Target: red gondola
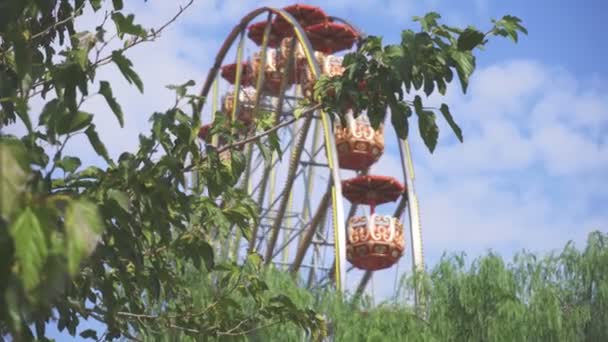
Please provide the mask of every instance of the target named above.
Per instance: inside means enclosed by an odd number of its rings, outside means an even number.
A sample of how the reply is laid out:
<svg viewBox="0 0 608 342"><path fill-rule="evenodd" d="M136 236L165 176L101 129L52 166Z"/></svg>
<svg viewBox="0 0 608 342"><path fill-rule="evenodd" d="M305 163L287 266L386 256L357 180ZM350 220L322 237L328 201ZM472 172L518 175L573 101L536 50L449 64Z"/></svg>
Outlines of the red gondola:
<svg viewBox="0 0 608 342"><path fill-rule="evenodd" d="M244 61L242 63L241 86L251 86L253 83L253 71L251 66L248 62ZM236 72L237 64L235 63L226 65L221 68L221 75L225 80L234 85L236 81Z"/></svg>
<svg viewBox="0 0 608 342"><path fill-rule="evenodd" d="M267 22L263 21L250 25L248 29L248 37L259 46L261 46L263 42L263 38L264 32ZM280 43L283 37L285 36L283 32L281 32L275 23L271 23L271 27L270 32L268 38L268 47L277 47Z"/></svg>
<svg viewBox="0 0 608 342"><path fill-rule="evenodd" d="M323 63L321 66L323 74L325 74L331 77L337 76L341 76L344 72L345 68L342 65L343 61L343 57L340 57L332 55L328 55L323 59Z"/></svg>
<svg viewBox="0 0 608 342"><path fill-rule="evenodd" d="M403 254L405 248L405 244L403 236L403 225L395 217L374 214L370 216L358 216L349 219L348 226L348 235L346 251L347 259L356 268L368 271L376 271L390 267L396 263Z"/></svg>
<svg viewBox="0 0 608 342"><path fill-rule="evenodd" d="M276 49L268 49L266 55L266 60L264 66L264 82L262 90L264 92L268 95L274 96L278 96L280 92L280 85L283 74L287 64L282 55L278 53ZM253 78L255 83L260 72L262 72L261 67L261 60L260 62L261 53L255 53L253 59ZM286 90L297 81L297 73L295 70L288 75L286 86L284 90Z"/></svg>
<svg viewBox="0 0 608 342"><path fill-rule="evenodd" d="M354 204L371 205L371 216L356 216L349 219L348 224L348 236L346 250L347 260L360 269L371 271L387 268L395 264L402 255L405 247L403 236L403 226L396 217L375 214L375 205L395 201L400 195L404 194L405 186L392 177L370 175L366 175L343 181L343 195Z"/></svg>
<svg viewBox="0 0 608 342"><path fill-rule="evenodd" d="M281 61L286 61L291 54L291 50L290 48L293 41L294 37L287 37L282 40L280 44L281 56ZM306 56L303 48L299 41L296 41L295 46L295 50L293 54L294 58L298 60L305 60Z"/></svg>
<svg viewBox="0 0 608 342"><path fill-rule="evenodd" d="M347 113L347 126L343 128L337 120L334 134L337 148L339 164L340 168L354 170L365 170L375 163L383 153L384 149L383 125L375 130L368 121L366 115L361 115L354 120L351 113Z"/></svg>
<svg viewBox="0 0 608 342"><path fill-rule="evenodd" d="M255 105L256 91L252 88L244 88L246 89L241 89L239 93L240 95L238 100L239 108L237 115L237 120L241 122L246 126L250 126L254 120L254 109ZM228 117L230 121L233 110L234 106L234 92L228 92L223 99L222 106L222 110Z"/></svg>
<svg viewBox="0 0 608 342"><path fill-rule="evenodd" d="M346 25L334 22L325 21L325 22L307 26L305 30L314 49L315 50L330 54L345 50L350 49L358 38L358 34L353 29Z"/></svg>

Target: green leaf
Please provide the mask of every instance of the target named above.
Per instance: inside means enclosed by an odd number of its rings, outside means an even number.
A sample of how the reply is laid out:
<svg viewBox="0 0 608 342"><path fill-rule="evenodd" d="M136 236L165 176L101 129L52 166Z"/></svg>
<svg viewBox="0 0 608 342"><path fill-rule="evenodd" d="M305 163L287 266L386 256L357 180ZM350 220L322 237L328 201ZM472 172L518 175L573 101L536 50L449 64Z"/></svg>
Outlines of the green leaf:
<svg viewBox="0 0 608 342"><path fill-rule="evenodd" d="M81 332L80 335L83 338L90 338L96 340L98 340L97 334L95 330L91 329L88 329Z"/></svg>
<svg viewBox="0 0 608 342"><path fill-rule="evenodd" d="M75 177L79 179L88 178L100 178L104 175L104 171L101 169L97 167L93 166L90 166L74 175Z"/></svg>
<svg viewBox="0 0 608 342"><path fill-rule="evenodd" d="M391 121L398 137L401 139L407 139L409 127L408 120L412 113L411 108L406 104L400 101L391 106Z"/></svg>
<svg viewBox="0 0 608 342"><path fill-rule="evenodd" d="M76 48L72 50L69 53L70 60L77 64L80 68L81 71L86 71L89 64L89 50L85 48Z"/></svg>
<svg viewBox="0 0 608 342"><path fill-rule="evenodd" d="M57 167L61 168L62 169L67 173L71 173L73 172L81 166L81 162L79 158L75 157L66 156L61 160L56 163Z"/></svg>
<svg viewBox="0 0 608 342"><path fill-rule="evenodd" d="M178 98L182 98L186 95L187 91L187 88L195 85L195 82L192 80L190 80L185 83L180 85L168 85L166 86L168 89L175 90L176 94Z"/></svg>
<svg viewBox="0 0 608 342"><path fill-rule="evenodd" d="M432 76L428 74L425 74L423 75L424 79L424 85L423 89L424 93L429 97L434 90L435 88L434 80Z"/></svg>
<svg viewBox="0 0 608 342"><path fill-rule="evenodd" d="M28 132L32 132L32 126L29 114L27 110L27 104L22 98L18 98L15 102L19 103L16 113L22 121L26 127L28 131Z"/></svg>
<svg viewBox="0 0 608 342"><path fill-rule="evenodd" d="M39 125L45 125L49 123L54 113L61 109L61 104L59 100L57 99L53 99L51 100L45 104L39 117Z"/></svg>
<svg viewBox="0 0 608 342"><path fill-rule="evenodd" d="M260 141L259 140L255 140L254 142L256 145L258 149L264 160L270 160L272 156L272 153L270 149L264 144Z"/></svg>
<svg viewBox="0 0 608 342"><path fill-rule="evenodd" d="M34 290L39 284L40 277L48 252L44 234L42 230L40 222L32 210L28 207L21 213L9 229L9 233L14 241L15 254L18 265L18 276L21 280L26 291Z"/></svg>
<svg viewBox="0 0 608 342"><path fill-rule="evenodd" d="M384 53L386 57L390 59L401 58L403 57L404 53L401 45L388 45L384 47Z"/></svg>
<svg viewBox="0 0 608 342"><path fill-rule="evenodd" d="M213 247L209 244L208 243L203 241L198 247L199 247L199 251L198 252L199 254L205 262L205 265L208 271L211 271L215 266L214 254Z"/></svg>
<svg viewBox="0 0 608 342"><path fill-rule="evenodd" d="M57 142L56 137L57 130L56 126L61 122L61 118L66 116L66 109L63 103L57 99L53 99L45 104L41 113L39 117L39 125L44 125L47 129L47 135L49 142L53 144Z"/></svg>
<svg viewBox="0 0 608 342"><path fill-rule="evenodd" d="M437 87L438 92L442 95L445 95L447 90L447 86L443 78L438 78L434 81L436 81Z"/></svg>
<svg viewBox="0 0 608 342"><path fill-rule="evenodd" d="M497 21L493 20L491 21L496 25L492 31L496 35L498 35L511 38L516 44L518 40L518 31L523 33L527 35L528 31L520 24L522 20L517 17L509 15L507 15Z"/></svg>
<svg viewBox="0 0 608 342"><path fill-rule="evenodd" d="M112 0L113 5L114 9L114 10L119 11L123 9L123 1L121 0Z"/></svg>
<svg viewBox="0 0 608 342"><path fill-rule="evenodd" d="M117 28L117 33L121 39L124 35L124 34L128 34L140 37L145 37L147 34L146 30L140 25L133 23L134 15L130 13L126 18L122 13L118 12L114 12L112 15L112 19L115 23Z"/></svg>
<svg viewBox="0 0 608 342"><path fill-rule="evenodd" d="M276 152L278 155L279 159L282 159L282 151L280 143L280 137L279 139L278 134L276 131L271 133L268 136L268 142L272 150Z"/></svg>
<svg viewBox="0 0 608 342"><path fill-rule="evenodd" d="M431 31L431 27L432 28L437 26L437 19L441 18L440 14L439 14L435 12L429 12L423 17L414 16L413 21L421 22L420 23L421 25L423 30L427 32Z"/></svg>
<svg viewBox="0 0 608 342"><path fill-rule="evenodd" d="M295 118L298 119L299 119L301 115L302 115L306 108L302 107L296 107L293 112Z"/></svg>
<svg viewBox="0 0 608 342"><path fill-rule="evenodd" d="M91 113L83 112L84 111L79 111L74 114L67 115L69 116L63 120L59 117L58 120L56 130L58 134L66 134L78 131L88 126L91 124L93 116Z"/></svg>
<svg viewBox="0 0 608 342"><path fill-rule="evenodd" d="M108 164L113 165L113 162L109 156L108 152L105 146L100 139L95 129L95 125L91 124L85 132L87 136L90 143L95 151L99 156L103 157Z"/></svg>
<svg viewBox="0 0 608 342"><path fill-rule="evenodd" d="M14 55L14 60L18 77L20 81L26 76L24 75L31 73L32 69L32 55L31 50L29 47L29 42L25 39L24 34L18 34L13 36L17 39L13 39Z"/></svg>
<svg viewBox="0 0 608 342"><path fill-rule="evenodd" d="M132 62L127 58L119 51L112 51L112 60L117 66L125 78L130 84L133 83L135 84L139 91L143 93L143 84L138 74L133 70L132 66Z"/></svg>
<svg viewBox="0 0 608 342"><path fill-rule="evenodd" d="M111 87L109 82L105 81L100 81L100 87L99 92L105 99L114 114L118 120L121 127L125 126L124 125L124 118L122 110L120 105L113 96Z"/></svg>
<svg viewBox="0 0 608 342"><path fill-rule="evenodd" d="M450 56L457 71L463 92L466 93L467 88L470 75L472 74L475 68L475 59L471 52L464 52L457 50L450 50Z"/></svg>
<svg viewBox="0 0 608 342"><path fill-rule="evenodd" d="M91 0L89 1L91 5L91 6L95 12L96 11L99 10L101 7L102 0Z"/></svg>
<svg viewBox="0 0 608 342"><path fill-rule="evenodd" d="M484 41L485 35L481 32L471 27L466 28L458 38L457 42L457 46L459 50L464 51L468 51L472 50L479 45Z"/></svg>
<svg viewBox="0 0 608 342"><path fill-rule="evenodd" d="M417 95L415 98L414 103L415 110L418 117L419 132L425 144L432 154L437 144L439 130L436 121L435 114L431 111L424 110L422 106L421 98Z"/></svg>
<svg viewBox="0 0 608 342"><path fill-rule="evenodd" d="M128 213L129 211L129 203L130 203L128 195L125 192L114 189L110 189L107 193L108 199L114 200L124 211Z"/></svg>
<svg viewBox="0 0 608 342"><path fill-rule="evenodd" d="M460 128L454 120L449 110L449 108L447 104L442 104L440 108L440 110L446 120L461 143L463 142L463 137L461 128Z"/></svg>
<svg viewBox="0 0 608 342"><path fill-rule="evenodd" d="M8 221L12 214L17 208L19 204L21 196L25 191L28 173L29 171L26 160L27 155L24 147L20 142L8 145L10 144L4 140L0 145L0 216Z"/></svg>
<svg viewBox="0 0 608 342"><path fill-rule="evenodd" d="M84 258L91 254L96 246L103 229L103 224L99 215L96 205L85 200L75 200L70 202L67 208L65 217L66 239L66 254L69 272L73 277L79 270L80 264Z"/></svg>

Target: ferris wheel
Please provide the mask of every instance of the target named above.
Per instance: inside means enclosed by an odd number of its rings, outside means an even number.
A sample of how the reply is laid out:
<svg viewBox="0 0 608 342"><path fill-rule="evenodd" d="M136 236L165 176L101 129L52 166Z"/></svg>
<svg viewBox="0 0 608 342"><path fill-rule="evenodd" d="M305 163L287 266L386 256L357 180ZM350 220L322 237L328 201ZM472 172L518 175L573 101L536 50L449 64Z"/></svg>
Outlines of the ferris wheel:
<svg viewBox="0 0 608 342"><path fill-rule="evenodd" d="M394 279L406 272L405 267L398 267L406 249L410 247L412 270L422 270L424 265L418 207L414 186L414 170L407 141L398 139L389 145L398 147L402 179L379 174L370 174L369 169L382 158L385 148L385 136L382 126L374 130L364 113L353 114L351 109L345 109L346 126L331 118L335 114L318 111L294 121L299 100L312 97L314 82L322 75L336 76L343 72L342 62L344 53L355 48L364 37L362 32L345 20L328 15L321 8L297 4L280 9L264 7L250 12L234 28L221 47L200 94L209 99L210 122L214 122L214 115L225 115L228 122L239 121L242 128L231 132L240 139L254 136L259 129L258 120L269 120L275 125L283 125L277 131L281 154L275 153L268 157L259 144L251 143L241 147L246 159L246 168L238 186L247 191L260 207L260 220L248 241L235 228L228 240L218 244L219 254L226 258L241 259L249 252L260 253L266 262L298 275L303 286L314 288L334 286L341 291L357 295L372 291L375 274L394 275ZM198 137L219 148L227 142L209 134L211 123L201 127ZM391 202L397 204L394 212L387 215L376 213L376 206ZM220 154L220 159L229 163L231 156L229 150ZM254 22L257 17L263 17L262 21Z"/></svg>

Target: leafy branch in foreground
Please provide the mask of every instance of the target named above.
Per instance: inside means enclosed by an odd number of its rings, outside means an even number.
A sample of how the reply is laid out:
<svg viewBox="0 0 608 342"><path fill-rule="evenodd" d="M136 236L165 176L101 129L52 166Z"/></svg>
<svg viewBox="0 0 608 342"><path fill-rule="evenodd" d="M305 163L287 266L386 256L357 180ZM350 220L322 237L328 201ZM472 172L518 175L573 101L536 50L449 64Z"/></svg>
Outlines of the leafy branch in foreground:
<svg viewBox="0 0 608 342"><path fill-rule="evenodd" d="M383 45L380 37L370 36L365 39L357 52L347 54L344 59L345 72L340 76L329 77L325 76L315 85L314 98L322 104L328 112L339 113L352 109L356 115L366 110L374 128L384 121L386 113L390 110L392 124L398 136L403 139L407 138L409 130L409 118L415 113L418 120L418 130L429 151L433 152L437 144L439 130L436 121L435 111L424 108L420 91L428 97L435 92L445 96L448 86L457 75L462 91L466 93L470 78L475 69L476 61L474 50L483 48L487 44L489 36L507 36L517 42L519 32L527 33L519 18L508 15L497 21L493 20L494 25L486 34L471 26L462 29L439 24L440 14L432 12L422 17L413 17L420 24L422 29L419 33L409 29L402 31L400 44ZM463 141L462 131L453 118L448 105L443 102L439 111L461 142Z"/></svg>

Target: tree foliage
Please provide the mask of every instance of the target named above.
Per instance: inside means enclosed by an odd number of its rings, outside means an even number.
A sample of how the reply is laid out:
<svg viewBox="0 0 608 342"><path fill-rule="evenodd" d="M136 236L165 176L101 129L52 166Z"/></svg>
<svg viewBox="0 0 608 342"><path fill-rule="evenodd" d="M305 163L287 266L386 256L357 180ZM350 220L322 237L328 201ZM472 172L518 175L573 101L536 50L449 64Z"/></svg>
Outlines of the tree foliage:
<svg viewBox="0 0 608 342"><path fill-rule="evenodd" d="M144 85L128 55L129 48L153 40L193 2L189 1L169 22L155 29L139 25L134 14L125 12L122 0L103 2L99 0L7 0L0 3L0 127L22 123L28 132L20 137L0 133L0 335L9 334L19 340L44 339L46 326L52 321L62 331L88 338L111 339L121 337L134 338L166 329L200 339L250 335L268 326L291 324L317 338L325 334L325 320L309 308L292 289L271 289L264 279L259 257L252 253L242 265L216 261L211 244L212 231L225 236L234 225L247 237L258 216L258 206L236 184L245 167L245 157L236 149L232 149L229 160L222 162L214 145L200 146L197 139L202 98L188 93L194 82L170 86L176 93L176 105L150 115L150 132L139 136L139 148L112 159L93 122L93 116L105 114L82 111L82 105L90 96L99 95L107 102L107 109L122 126L129 117L115 97L110 81L96 79L97 71L108 64L115 65L126 81L143 93ZM410 89L444 93L455 69L464 91L475 65L473 51L484 44L488 35L502 35L517 40L517 31L525 31L514 16L498 20L487 35L471 28L462 30L437 24L438 15L433 13L417 19L423 26L423 32L404 31L402 44L382 46L380 38L368 37L358 52L346 56L347 73L342 77L319 81L316 93L319 104L311 104L310 108L340 109L348 100L360 109L367 109L375 125L382 121L385 109L390 108L397 133L405 138L411 113L416 112L423 139L432 152L436 144L438 131L434 114L422 106L421 98L403 99ZM238 143L219 117L211 133L220 133L231 146L253 142L265 149L277 149L276 127L263 127L266 133ZM77 134L85 136L93 149L107 164L102 167L83 165L80 156L66 155L65 148ZM86 8L106 15L93 32L77 31L75 23ZM108 328L102 337L92 330L77 331L84 319L98 320ZM462 141L462 134L445 104L439 109ZM353 97L353 91L362 81L378 92L364 92ZM32 112L31 99L40 98L45 102L39 113ZM194 278L206 292L204 298L192 290ZM197 171L196 184L186 184L186 173ZM111 40L120 40L121 47L108 51ZM329 85L335 90L335 97L326 96ZM115 27L116 35L108 37L109 26ZM268 142L258 139L269 134Z"/></svg>
<svg viewBox="0 0 608 342"><path fill-rule="evenodd" d="M424 108L421 95L429 96L436 92L443 96L447 91L447 87L457 75L463 93L466 93L470 78L475 69L476 63L475 50L484 48L490 36L507 36L517 42L519 32L527 33L519 18L508 15L497 21L493 20L493 27L485 33L471 26L464 29L453 27L439 23L440 15L432 11L423 17L414 17L414 21L421 23L421 31L417 32L410 29L402 31L400 44L383 45L381 37L370 36L366 38L357 52L350 53L345 56L344 65L346 70L342 76L324 77L315 86L315 98L325 105L326 111L339 113L351 107L357 114L366 111L373 125L377 127L385 118L386 113L390 110L393 125L398 136L404 139L408 137L409 127L408 122L414 112L417 117L420 135L431 154L437 145L438 129L435 112L440 112L459 140L463 141L462 131L453 118L447 104L443 103L439 109Z"/></svg>
<svg viewBox="0 0 608 342"><path fill-rule="evenodd" d="M374 306L368 297L358 301L345 300L331 292L309 292L296 288L288 277L277 272L267 275L267 282L276 291L293 291L292 297L301 305L309 305L329 319L328 328L335 341L605 341L608 337L608 233L593 232L588 235L587 246L581 251L569 242L562 251L542 256L526 252L518 253L510 263L493 252L467 263L465 255L446 255L428 272L404 278L396 296ZM302 336L301 331L287 325L265 328L249 338L255 341L296 340ZM414 290L414 280L422 283L427 297L427 316L423 319L416 313L411 303Z"/></svg>

